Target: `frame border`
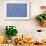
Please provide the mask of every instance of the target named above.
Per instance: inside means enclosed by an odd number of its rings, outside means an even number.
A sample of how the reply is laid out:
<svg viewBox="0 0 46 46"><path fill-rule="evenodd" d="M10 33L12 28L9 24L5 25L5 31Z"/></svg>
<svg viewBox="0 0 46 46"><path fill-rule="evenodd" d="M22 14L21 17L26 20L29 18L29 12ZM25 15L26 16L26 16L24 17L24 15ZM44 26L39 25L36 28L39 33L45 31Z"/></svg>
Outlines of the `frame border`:
<svg viewBox="0 0 46 46"><path fill-rule="evenodd" d="M25 1L5 1L4 6L4 15L5 19L29 19L29 2ZM27 17L6 17L7 15L7 8L6 7L7 3L24 3L25 4L26 2L27 6Z"/></svg>

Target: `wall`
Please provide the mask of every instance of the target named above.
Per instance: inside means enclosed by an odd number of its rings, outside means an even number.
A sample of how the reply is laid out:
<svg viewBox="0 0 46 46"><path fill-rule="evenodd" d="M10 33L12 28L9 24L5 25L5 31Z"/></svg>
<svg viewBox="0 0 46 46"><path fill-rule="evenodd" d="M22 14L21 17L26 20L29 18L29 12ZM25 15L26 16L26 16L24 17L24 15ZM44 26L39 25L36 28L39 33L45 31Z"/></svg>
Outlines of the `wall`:
<svg viewBox="0 0 46 46"><path fill-rule="evenodd" d="M19 31L18 36L21 36L23 34L25 36L32 36L30 35L36 32L36 29L42 29L46 30L45 28L40 27L35 18L36 15L41 13L40 6L42 5L46 5L46 0L24 0L29 2L31 6L30 7L30 19L28 20L5 20L4 15L4 3L6 0L1 0L0 1L0 35L3 35L4 33L4 29L6 25L15 25L17 27L18 31ZM16 1L25 1L23 0L13 0ZM7 1L11 1L9 0L7 0Z"/></svg>
<svg viewBox="0 0 46 46"><path fill-rule="evenodd" d="M17 28L19 32L19 34L18 34L20 36L20 34L24 33L25 34L25 32L28 32L28 29L30 31L32 29L30 27L31 26L31 23L30 20L5 20L5 18L4 18L4 3L6 0L0 0L0 30L1 32L0 32L0 35L3 35L4 34L4 29L6 25L15 25ZM13 0L13 1L18 1L18 0ZM10 1L10 0L7 0L7 1ZM25 0L26 2L27 0ZM30 2L30 0L28 2ZM12 1L12 0L11 0ZM21 0L20 0L21 1ZM24 0L23 1L24 1Z"/></svg>

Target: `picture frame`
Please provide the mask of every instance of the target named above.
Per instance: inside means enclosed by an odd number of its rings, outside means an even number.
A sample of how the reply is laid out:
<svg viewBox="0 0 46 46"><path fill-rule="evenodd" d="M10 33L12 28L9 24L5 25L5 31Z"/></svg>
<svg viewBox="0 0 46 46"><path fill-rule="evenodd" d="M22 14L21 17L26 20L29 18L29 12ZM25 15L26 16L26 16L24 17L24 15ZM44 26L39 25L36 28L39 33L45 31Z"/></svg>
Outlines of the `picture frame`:
<svg viewBox="0 0 46 46"><path fill-rule="evenodd" d="M4 17L5 17L5 19L29 19L29 2L26 1L5 1L5 3L4 3ZM19 8L20 8L20 11L19 11ZM14 10L15 10L15 13L14 13ZM19 12L17 12L18 10ZM16 5L14 6L14 5ZM14 7L16 7L14 8ZM16 8L16 9L15 8ZM17 9L18 8L18 9ZM17 9L17 10L16 9ZM11 11L10 11L11 10ZM19 15L18 15L19 14Z"/></svg>

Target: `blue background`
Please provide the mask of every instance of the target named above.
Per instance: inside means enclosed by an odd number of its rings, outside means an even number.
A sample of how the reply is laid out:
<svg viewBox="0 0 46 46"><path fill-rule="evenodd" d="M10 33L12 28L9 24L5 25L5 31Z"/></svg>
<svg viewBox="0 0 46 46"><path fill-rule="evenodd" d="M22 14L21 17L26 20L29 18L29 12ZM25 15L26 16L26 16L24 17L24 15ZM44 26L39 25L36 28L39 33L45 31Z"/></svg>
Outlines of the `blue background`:
<svg viewBox="0 0 46 46"><path fill-rule="evenodd" d="M20 4L21 3L17 4L8 3L7 6L7 17L27 17L27 4L22 4L24 3Z"/></svg>

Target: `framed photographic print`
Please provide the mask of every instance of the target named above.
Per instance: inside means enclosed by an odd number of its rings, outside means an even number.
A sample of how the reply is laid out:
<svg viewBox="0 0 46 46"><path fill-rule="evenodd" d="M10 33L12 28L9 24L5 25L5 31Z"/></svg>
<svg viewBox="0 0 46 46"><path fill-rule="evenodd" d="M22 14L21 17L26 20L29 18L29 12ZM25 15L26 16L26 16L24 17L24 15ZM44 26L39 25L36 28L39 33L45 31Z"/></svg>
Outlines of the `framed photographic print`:
<svg viewBox="0 0 46 46"><path fill-rule="evenodd" d="M29 2L23 1L6 1L4 4L4 15L6 19L29 19Z"/></svg>

